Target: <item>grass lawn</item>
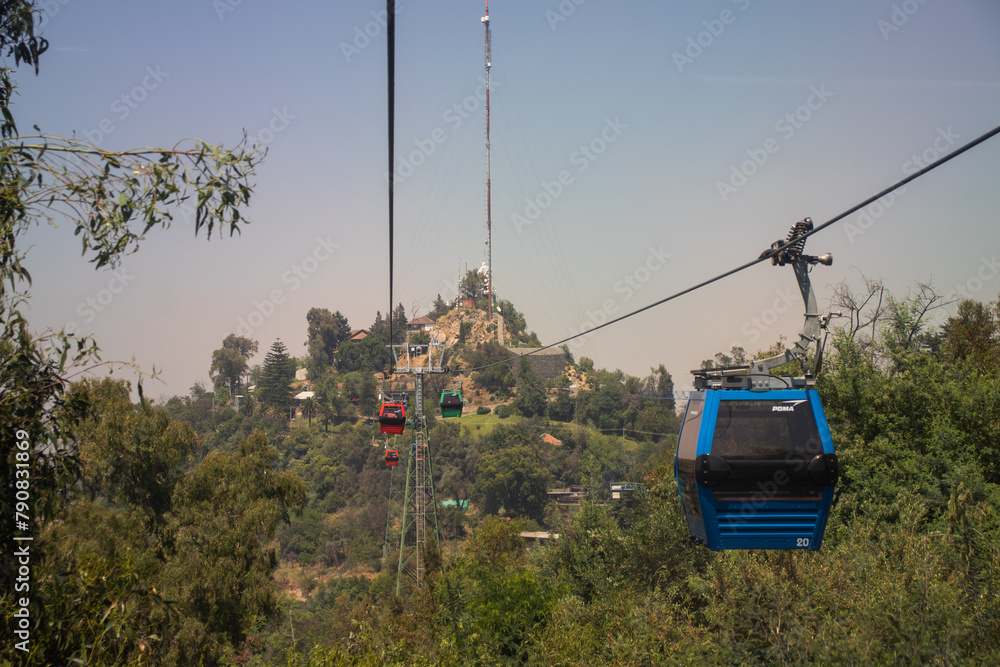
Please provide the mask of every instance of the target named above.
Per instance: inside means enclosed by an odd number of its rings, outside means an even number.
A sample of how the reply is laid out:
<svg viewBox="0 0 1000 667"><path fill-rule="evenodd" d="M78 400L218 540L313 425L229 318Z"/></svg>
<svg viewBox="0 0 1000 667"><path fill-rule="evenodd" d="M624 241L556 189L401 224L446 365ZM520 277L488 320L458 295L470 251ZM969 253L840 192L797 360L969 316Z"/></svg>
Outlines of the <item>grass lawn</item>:
<svg viewBox="0 0 1000 667"><path fill-rule="evenodd" d="M463 428L463 432L466 428L471 432L481 435L491 432L499 423L516 424L523 418L515 415L502 419L493 412L485 415L469 414L463 414L461 418L437 419L440 421L450 422L457 421Z"/></svg>

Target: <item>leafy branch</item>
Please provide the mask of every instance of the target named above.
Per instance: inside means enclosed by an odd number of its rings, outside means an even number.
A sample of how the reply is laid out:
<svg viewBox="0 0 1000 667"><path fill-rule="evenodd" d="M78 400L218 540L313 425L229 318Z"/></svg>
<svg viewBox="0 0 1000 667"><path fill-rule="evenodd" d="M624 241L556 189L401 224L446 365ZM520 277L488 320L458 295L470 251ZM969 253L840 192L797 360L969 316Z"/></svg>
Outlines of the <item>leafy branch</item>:
<svg viewBox="0 0 1000 667"><path fill-rule="evenodd" d="M123 151L110 151L81 140L50 135L16 136L0 145L0 173L3 177L2 232L10 240L2 245L3 259L10 259L14 238L28 221L43 219L56 224L61 218L73 224L82 241L82 254L98 267L116 264L122 256L135 252L150 229L157 226L168 227L178 213L194 221L196 234L204 228L207 237L228 227L230 235L239 232L239 223L248 224L239 209L249 204L253 185L250 180L266 152L246 146L246 138L231 151L193 138L169 148L144 147ZM31 281L14 252L14 262L0 268L8 270L4 278L17 277Z"/></svg>

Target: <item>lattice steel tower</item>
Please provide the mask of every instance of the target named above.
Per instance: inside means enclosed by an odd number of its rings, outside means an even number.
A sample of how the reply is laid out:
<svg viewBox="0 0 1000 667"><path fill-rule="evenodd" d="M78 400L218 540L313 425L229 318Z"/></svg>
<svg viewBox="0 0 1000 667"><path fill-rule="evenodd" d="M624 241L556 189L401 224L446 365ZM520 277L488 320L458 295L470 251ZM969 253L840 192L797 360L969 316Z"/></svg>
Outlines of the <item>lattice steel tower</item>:
<svg viewBox="0 0 1000 667"><path fill-rule="evenodd" d="M395 373L413 375L415 380L413 430L414 437L408 452L401 514L396 593L401 594L404 580L408 577L422 587L425 574L425 560L428 541L432 539L435 550L440 548L430 448L427 441L426 424L423 407L423 387L425 375L446 372L442 365L445 346L437 344L425 345L392 345L393 356L398 360L405 356L405 364L395 367Z"/></svg>

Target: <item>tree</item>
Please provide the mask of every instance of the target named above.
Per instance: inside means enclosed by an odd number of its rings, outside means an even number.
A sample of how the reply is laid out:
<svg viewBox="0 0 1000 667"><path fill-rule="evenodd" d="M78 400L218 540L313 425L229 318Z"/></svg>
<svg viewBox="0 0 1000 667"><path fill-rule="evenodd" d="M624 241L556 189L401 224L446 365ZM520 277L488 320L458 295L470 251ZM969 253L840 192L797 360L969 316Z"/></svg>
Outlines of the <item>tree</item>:
<svg viewBox="0 0 1000 667"><path fill-rule="evenodd" d="M514 340L517 346L540 347L540 342L535 332L526 332L526 320L523 314L516 309L511 301L503 299L495 298L494 305L499 311L504 320L504 327L507 334Z"/></svg>
<svg viewBox="0 0 1000 667"><path fill-rule="evenodd" d="M746 356L744 348L740 346L735 346L731 348L730 354L721 353L716 353L714 359L704 360L701 363L701 369L706 370L717 368L726 368L736 366L746 365L749 361Z"/></svg>
<svg viewBox="0 0 1000 667"><path fill-rule="evenodd" d="M593 421L596 428L604 430L620 429L624 426L625 420L626 405L624 401L625 397L625 389L621 382L610 378L605 378L594 393L586 414L587 419Z"/></svg>
<svg viewBox="0 0 1000 667"><path fill-rule="evenodd" d="M545 624L554 602L564 591L561 585L547 585L525 561L523 540L518 535L524 527L522 522L486 517L479 525L465 550L445 574L435 592L440 606L439 621L443 637L442 645L446 648L443 664L466 665L501 664L545 664L543 660L532 661L531 654L535 635Z"/></svg>
<svg viewBox="0 0 1000 667"><path fill-rule="evenodd" d="M545 388L542 382L534 372L528 358L522 357L520 363L520 369L518 391L512 406L523 416L530 417L544 415L546 408L546 399Z"/></svg>
<svg viewBox="0 0 1000 667"><path fill-rule="evenodd" d="M346 340L350 333L348 320L339 311L332 313L326 308L311 308L306 315L307 323L307 339L306 344L308 348L307 367L310 380L317 380L330 370L338 347L342 341Z"/></svg>
<svg viewBox="0 0 1000 667"><path fill-rule="evenodd" d="M672 376L662 363L656 368L651 368L650 375L643 379L640 386L640 394L642 398L640 405L640 412L637 417L636 426L639 430L654 433L663 433L675 431L677 423L676 408L676 402L673 396L674 392L674 385ZM738 351L742 352L742 348L733 348L734 352Z"/></svg>
<svg viewBox="0 0 1000 667"><path fill-rule="evenodd" d="M165 595L176 601L184 620L169 650L176 664L214 664L224 649L238 648L261 621L277 611L277 598L272 573L276 565L275 555L263 548L272 538L279 523L289 521L289 510L301 511L305 501L305 484L289 472L276 472L273 468L277 455L262 432L258 431L241 443L237 452L212 451L190 476L186 476L174 492L170 530L174 536L167 552L168 559L161 579Z"/></svg>
<svg viewBox="0 0 1000 667"><path fill-rule="evenodd" d="M70 400L85 402L90 408L75 429L76 440L81 462L86 472L82 482L91 498L101 497L115 504L134 507L146 517L151 527L160 523L169 508L174 486L184 471L182 465L195 449L197 440L191 426L172 420L163 409L144 403L136 405L131 402L129 385L125 381L106 378L99 380L88 380L73 386L69 395Z"/></svg>
<svg viewBox="0 0 1000 667"><path fill-rule="evenodd" d="M283 343L278 339L272 345L268 354L265 359L257 392L258 401L267 408L278 414L284 414L287 418L292 399L289 386L294 379L295 373L295 361L289 356Z"/></svg>
<svg viewBox="0 0 1000 667"><path fill-rule="evenodd" d="M237 386L248 369L248 360L258 352L258 341L230 333L224 340L221 348L214 351L210 368L210 373L217 389L224 386L228 389L231 398L236 391Z"/></svg>
<svg viewBox="0 0 1000 667"><path fill-rule="evenodd" d="M544 521L545 506L548 502L547 488L550 476L548 470L541 464L537 449L522 445L518 445L495 452L484 453L479 460L474 495L478 498L484 513L495 514L503 509L512 516L530 518L538 522Z"/></svg>
<svg viewBox="0 0 1000 667"><path fill-rule="evenodd" d="M344 395L357 409L358 413L365 415L372 415L376 412L378 399L377 395L378 389L375 377L371 373L355 372L341 377ZM431 376L430 380L437 376Z"/></svg>
<svg viewBox="0 0 1000 667"><path fill-rule="evenodd" d="M491 392L498 393L506 393L515 383L515 378L510 363L500 363L515 356L510 351L495 341L489 341L479 345L469 357L470 366L476 367L489 366L473 374L473 379L479 384Z"/></svg>
<svg viewBox="0 0 1000 667"><path fill-rule="evenodd" d="M403 304L399 303L392 311L392 343L397 344L402 343L406 337L406 326L408 322ZM370 328L370 334L379 335L383 336L387 341L389 337L389 321L383 318L380 311L377 311L375 321Z"/></svg>
<svg viewBox="0 0 1000 667"><path fill-rule="evenodd" d="M487 290L487 286L486 275L475 270L469 270L459 283L459 291L462 297L466 299L473 299L477 300L486 296Z"/></svg>
<svg viewBox="0 0 1000 667"><path fill-rule="evenodd" d="M303 401L302 410L303 416L307 418L309 427L311 428L311 421L317 412L317 404L313 397L308 397Z"/></svg>
<svg viewBox="0 0 1000 667"><path fill-rule="evenodd" d="M136 251L152 229L168 227L178 213L191 220L196 234L237 233L246 221L241 212L249 201L256 169L263 154L240 145L232 151L197 140L167 148L144 148L122 151L106 150L82 140L46 134L20 134L11 106L16 89L14 74L22 64L39 73L41 58L50 43L35 34L36 5L28 0L11 0L0 5L0 180L0 422L11 435L0 442L0 459L4 460L0 527L5 535L13 535L14 479L18 454L30 456L34 531L54 517L65 492L79 475L78 451L68 446L75 417L85 407L65 396L69 378L100 363L95 342L64 331L35 335L24 315L31 278L22 237L35 224L56 219L73 230L81 242L84 257L98 268L116 265L123 256ZM8 581L14 541L5 539L0 546L0 577ZM49 602L42 594L31 596L35 612ZM10 610L11 597L2 599L5 616ZM35 546L33 558L41 559L43 547Z"/></svg>
<svg viewBox="0 0 1000 667"><path fill-rule="evenodd" d="M949 359L966 361L979 370L984 371L996 370L1000 365L1000 325L989 306L967 299L960 302L955 316L949 318L943 328L943 332L946 338L946 349ZM996 312L1000 315L1000 300L996 307Z"/></svg>
<svg viewBox="0 0 1000 667"><path fill-rule="evenodd" d="M546 415L549 419L554 421L569 422L573 420L575 403L569 393L560 391L555 400L547 404Z"/></svg>
<svg viewBox="0 0 1000 667"><path fill-rule="evenodd" d="M432 305L432 309L428 316L431 320L436 320L450 311L449 305L444 301L439 292Z"/></svg>
<svg viewBox="0 0 1000 667"><path fill-rule="evenodd" d="M338 382L338 376L328 375L317 383L315 389L316 410L321 415L325 426L330 423L337 424L344 417L354 412L351 402L337 386Z"/></svg>

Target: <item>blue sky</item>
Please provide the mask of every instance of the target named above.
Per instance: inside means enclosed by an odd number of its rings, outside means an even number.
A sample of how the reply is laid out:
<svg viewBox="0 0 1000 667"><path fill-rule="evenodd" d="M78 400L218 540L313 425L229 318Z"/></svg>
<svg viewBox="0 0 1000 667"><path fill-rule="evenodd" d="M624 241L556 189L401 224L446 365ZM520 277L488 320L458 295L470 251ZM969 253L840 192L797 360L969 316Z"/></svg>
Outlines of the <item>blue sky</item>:
<svg viewBox="0 0 1000 667"><path fill-rule="evenodd" d="M994 0L793 2L610 2L603 0L496 1L490 5L493 33L492 147L494 284L500 296L513 301L545 344L657 300L755 257L805 215L820 224L933 159L1000 124L1000 6ZM36 328L74 326L96 337L104 356L163 370L148 396L184 394L195 381L207 381L211 352L238 328L260 342L261 354L280 336L294 356L305 354L305 313L313 306L342 311L354 327L366 327L388 309L385 31L379 19L385 3L241 0L150 2L49 0L41 32L52 43L37 77L22 69L14 111L20 127L90 139L110 148L171 144L188 136L233 146L245 132L267 147L243 236L206 242L182 222L150 236L116 271L96 271L80 258L77 240L67 226L33 230L28 265L34 278L30 321ZM417 315L427 313L437 293L449 298L460 266L476 267L484 260L485 177L482 1L400 0L397 24L395 300ZM993 139L907 187L904 192L810 239L806 252L834 254L834 266L816 268L812 279L824 311L835 283L879 276L900 297L919 281L989 302L1000 294L1000 139ZM701 360L738 344L752 352L798 334L803 316L791 270L765 264L572 343L574 354L641 377L663 362L682 389Z"/></svg>

